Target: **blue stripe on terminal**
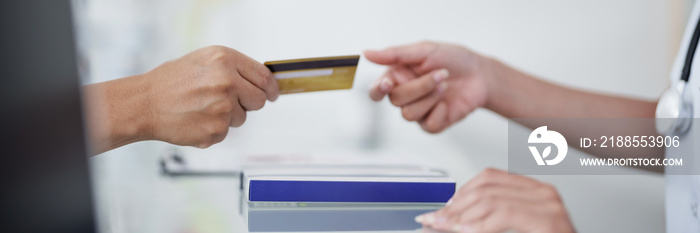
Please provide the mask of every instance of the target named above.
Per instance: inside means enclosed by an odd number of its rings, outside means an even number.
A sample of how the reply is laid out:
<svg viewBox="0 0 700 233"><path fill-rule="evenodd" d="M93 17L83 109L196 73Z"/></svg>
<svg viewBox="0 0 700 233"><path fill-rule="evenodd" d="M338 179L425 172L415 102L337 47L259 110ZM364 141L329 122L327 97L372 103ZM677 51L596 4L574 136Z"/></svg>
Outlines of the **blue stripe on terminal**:
<svg viewBox="0 0 700 233"><path fill-rule="evenodd" d="M316 181L280 180L250 180L249 191L249 201L294 202L409 202L442 203L447 202L453 195L456 187L455 183L413 182L367 182L345 181Z"/></svg>

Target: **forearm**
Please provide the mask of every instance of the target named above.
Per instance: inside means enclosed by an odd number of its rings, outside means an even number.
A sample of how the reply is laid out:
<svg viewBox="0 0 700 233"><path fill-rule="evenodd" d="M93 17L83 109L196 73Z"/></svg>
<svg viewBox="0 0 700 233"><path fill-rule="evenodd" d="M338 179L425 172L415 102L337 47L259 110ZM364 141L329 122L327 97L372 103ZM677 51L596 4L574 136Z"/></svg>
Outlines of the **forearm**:
<svg viewBox="0 0 700 233"><path fill-rule="evenodd" d="M541 80L512 68L494 59L489 59L491 76L494 80L490 84L487 102L485 107L502 115L509 118L654 118L655 102L645 101L581 91L560 86ZM653 130L653 125L648 128Z"/></svg>
<svg viewBox="0 0 700 233"><path fill-rule="evenodd" d="M492 80L485 107L530 128L538 127L544 124L550 124L555 127L565 136L572 146L578 147L579 138L595 135L602 136L658 136L654 126L655 102L638 100L575 90L546 82L514 69L494 59L488 59ZM595 147L579 148L598 157L619 157L620 153L637 155L649 158L662 158L664 154L663 148L656 147L650 148L628 148L621 150ZM571 120L560 123L549 121L545 123L544 118L581 118L580 123L573 124Z"/></svg>
<svg viewBox="0 0 700 233"><path fill-rule="evenodd" d="M149 139L148 134L149 130L148 121L149 118L147 90L148 86L137 76L132 76L124 78L85 86L83 88L86 110L86 115L90 145L90 153L94 155L134 142Z"/></svg>

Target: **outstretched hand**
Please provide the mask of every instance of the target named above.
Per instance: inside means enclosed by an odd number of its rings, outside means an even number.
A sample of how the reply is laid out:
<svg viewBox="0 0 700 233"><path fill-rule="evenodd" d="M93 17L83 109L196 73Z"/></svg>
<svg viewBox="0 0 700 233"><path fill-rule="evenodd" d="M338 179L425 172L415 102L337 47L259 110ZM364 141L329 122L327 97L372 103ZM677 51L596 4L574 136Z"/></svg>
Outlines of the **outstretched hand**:
<svg viewBox="0 0 700 233"><path fill-rule="evenodd" d="M425 131L432 133L438 133L460 120L477 108L485 105L489 85L487 85L489 73L488 67L488 59L461 46L431 42L422 42L414 44L389 48L382 50L365 50L365 57L373 63L390 66L385 74L374 82L370 88L370 97L377 102L388 95L392 104L402 109L402 115L407 121L417 121Z"/></svg>

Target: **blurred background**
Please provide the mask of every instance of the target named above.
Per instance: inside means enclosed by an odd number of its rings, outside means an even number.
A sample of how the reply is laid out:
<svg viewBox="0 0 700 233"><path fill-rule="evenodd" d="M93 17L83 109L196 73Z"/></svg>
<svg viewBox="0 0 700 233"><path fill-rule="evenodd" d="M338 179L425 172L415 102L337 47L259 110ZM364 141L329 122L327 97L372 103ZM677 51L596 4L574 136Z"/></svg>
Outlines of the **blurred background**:
<svg viewBox="0 0 700 233"><path fill-rule="evenodd" d="M388 1L364 0L340 1L310 0L210 0L196 1L174 0L75 0L83 84L96 83L145 72L164 62L209 45L223 45L236 49L261 62L282 59L359 54L364 50L429 40L460 44L549 81L576 88L652 100L656 99L669 85L669 74L693 1L619 0L558 1L550 0L459 1L455 0L429 1L402 0ZM419 157L447 171L461 185L487 166L507 169L507 120L487 110L479 110L441 134L431 135L423 132L417 124L404 121L399 110L386 101L375 103L368 99L367 86L386 69L362 58L358 67L353 90L286 95L257 112L251 112L244 126L232 130L223 142L205 150L181 148L191 154L238 156L249 154L324 153L385 153ZM141 142L93 157L91 161L99 211L100 227L103 232L176 232L182 229L196 228L203 232L231 232L241 228L242 220L218 217L215 213L235 205L231 204L212 205L193 201L212 196L223 198L238 187L207 187L206 181L164 179L159 171L158 160L162 153L174 146L158 142ZM561 193L576 227L582 232L664 232L664 176L641 172L627 176L535 176L540 180L554 184ZM184 192L180 190L221 190L217 193L198 191ZM589 156L574 150L569 156Z"/></svg>

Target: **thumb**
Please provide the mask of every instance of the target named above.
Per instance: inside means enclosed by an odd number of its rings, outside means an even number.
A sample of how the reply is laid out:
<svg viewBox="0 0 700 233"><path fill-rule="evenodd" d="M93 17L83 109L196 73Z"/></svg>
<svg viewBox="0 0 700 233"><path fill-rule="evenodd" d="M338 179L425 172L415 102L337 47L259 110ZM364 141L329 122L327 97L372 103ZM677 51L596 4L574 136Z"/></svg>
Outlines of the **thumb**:
<svg viewBox="0 0 700 233"><path fill-rule="evenodd" d="M408 45L392 47L382 50L367 50L363 53L367 59L372 62L383 65L392 65L399 64L403 65L418 64L424 61L431 52L433 52L437 45L432 42L421 42Z"/></svg>

